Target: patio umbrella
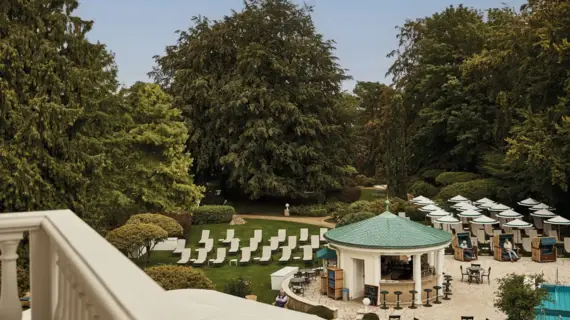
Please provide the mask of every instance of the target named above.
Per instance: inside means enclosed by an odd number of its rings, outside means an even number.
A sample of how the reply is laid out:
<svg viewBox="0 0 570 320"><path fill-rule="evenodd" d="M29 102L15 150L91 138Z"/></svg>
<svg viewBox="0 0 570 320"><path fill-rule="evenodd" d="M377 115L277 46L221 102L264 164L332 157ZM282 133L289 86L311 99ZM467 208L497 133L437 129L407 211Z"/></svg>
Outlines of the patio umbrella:
<svg viewBox="0 0 570 320"><path fill-rule="evenodd" d="M429 199L420 200L422 199L419 200L414 202L413 203L420 206L432 205L436 203Z"/></svg>
<svg viewBox="0 0 570 320"><path fill-rule="evenodd" d="M424 212L430 212L439 210L442 209L433 204L429 204L429 205L424 206L418 209L421 211Z"/></svg>
<svg viewBox="0 0 570 320"><path fill-rule="evenodd" d="M453 225L462 223L456 218L450 215L449 215L437 219L436 222L440 223L440 224L445 226L444 230L449 232L450 230L450 229L449 225Z"/></svg>
<svg viewBox="0 0 570 320"><path fill-rule="evenodd" d="M532 228L533 226L533 225L527 222L523 221L519 219L515 219L513 220L508 222L503 225L504 227L515 228L523 229L526 228Z"/></svg>
<svg viewBox="0 0 570 320"><path fill-rule="evenodd" d="M517 202L518 205L526 207L531 207L539 204L539 202L538 201L531 198L527 198L527 199Z"/></svg>
<svg viewBox="0 0 570 320"><path fill-rule="evenodd" d="M468 210L462 211L456 215L460 216L458 217L467 218L474 218L482 216L482 213L474 210L470 210L470 209Z"/></svg>
<svg viewBox="0 0 570 320"><path fill-rule="evenodd" d="M507 211L505 210L510 210L511 208L505 205L498 203L496 203L488 208L489 211L498 212Z"/></svg>
<svg viewBox="0 0 570 320"><path fill-rule="evenodd" d="M477 207L467 203L464 203L464 205L455 207L456 210L461 211L473 210L474 211L478 211L482 210Z"/></svg>
<svg viewBox="0 0 570 320"><path fill-rule="evenodd" d="M490 199L486 198L481 198L483 199L480 199L474 202L474 203L478 205L486 203L494 203L494 201Z"/></svg>
<svg viewBox="0 0 570 320"><path fill-rule="evenodd" d="M432 201L428 198L426 197L419 195L421 196L414 197L411 201L411 202L415 202L420 201L428 200Z"/></svg>
<svg viewBox="0 0 570 320"><path fill-rule="evenodd" d="M556 209L552 208L546 204L542 203L540 203L538 204L533 206L529 208L529 210L534 211L540 210L543 209L554 211Z"/></svg>
<svg viewBox="0 0 570 320"><path fill-rule="evenodd" d="M546 209L541 209L530 213L530 215L535 217L550 218L554 217L557 215L552 212Z"/></svg>
<svg viewBox="0 0 570 320"><path fill-rule="evenodd" d="M483 202L485 203L478 204L477 207L483 209L487 209L497 204L498 203L492 202Z"/></svg>
<svg viewBox="0 0 570 320"><path fill-rule="evenodd" d="M471 221L472 224L496 224L500 222L496 220L488 217L486 216L481 216L477 218L476 218Z"/></svg>
<svg viewBox="0 0 570 320"><path fill-rule="evenodd" d="M427 216L431 218L438 217L436 218L448 216L450 215L450 213L444 210L440 209L435 211L430 212L425 216Z"/></svg>
<svg viewBox="0 0 570 320"><path fill-rule="evenodd" d="M460 195L456 195L458 196L453 197L448 200L448 202L457 203L469 201L470 200Z"/></svg>
<svg viewBox="0 0 570 320"><path fill-rule="evenodd" d="M502 218L511 219L515 219L523 217L523 215L516 212L510 209L508 209L497 214L497 217Z"/></svg>
<svg viewBox="0 0 570 320"><path fill-rule="evenodd" d="M558 227L557 238L557 242L559 238L560 240L560 227L570 225L570 220L567 219L560 216L555 216L557 217L554 217L545 221L545 223L548 223L553 225L557 225Z"/></svg>

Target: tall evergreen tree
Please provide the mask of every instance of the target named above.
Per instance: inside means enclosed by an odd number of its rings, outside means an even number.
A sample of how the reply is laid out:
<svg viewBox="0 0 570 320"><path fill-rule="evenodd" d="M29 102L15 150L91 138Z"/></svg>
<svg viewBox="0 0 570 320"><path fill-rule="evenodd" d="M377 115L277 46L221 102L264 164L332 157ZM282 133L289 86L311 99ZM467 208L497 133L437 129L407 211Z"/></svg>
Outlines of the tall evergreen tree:
<svg viewBox="0 0 570 320"><path fill-rule="evenodd" d="M341 83L346 76L333 55L333 43L317 33L311 18L311 7L300 7L287 0L245 0L245 9L213 22L200 17L194 19L195 25L180 35L177 45L168 47L165 56L156 57L157 67L151 74L175 99L175 105L181 108L190 128L189 146L196 159L196 171L199 176L221 175L227 186L240 188L253 199L263 196L301 196L307 191L320 191L338 185L346 171L347 155L345 146L350 142L345 134L347 126L339 104Z"/></svg>
<svg viewBox="0 0 570 320"><path fill-rule="evenodd" d="M385 150L383 162L385 167L388 185L388 190L391 195L399 197L402 199L407 199L407 182L408 174L407 170L408 156L408 146L406 128L407 128L406 117L406 112L401 95L395 95L392 100L389 113L386 131L384 138Z"/></svg>

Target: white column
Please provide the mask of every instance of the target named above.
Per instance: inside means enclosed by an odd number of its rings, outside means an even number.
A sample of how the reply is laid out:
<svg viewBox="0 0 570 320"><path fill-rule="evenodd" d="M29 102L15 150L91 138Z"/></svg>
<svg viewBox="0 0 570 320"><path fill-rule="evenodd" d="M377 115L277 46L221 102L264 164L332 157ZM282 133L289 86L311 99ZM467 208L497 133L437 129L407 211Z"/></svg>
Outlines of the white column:
<svg viewBox="0 0 570 320"><path fill-rule="evenodd" d="M430 266L431 267L435 267L435 252L433 251L428 253L428 263Z"/></svg>
<svg viewBox="0 0 570 320"><path fill-rule="evenodd" d="M444 249L440 249L442 250L439 250L437 256L436 275L437 279L436 281L438 286L442 286L443 284L443 272L444 260L444 256L445 252Z"/></svg>
<svg viewBox="0 0 570 320"><path fill-rule="evenodd" d="M55 274L53 269L55 269L55 262L53 258L56 254L51 248L51 242L49 237L44 230L38 229L30 232L30 285L34 308L31 308L32 318L37 319L52 319L55 301L55 296L52 291L56 285Z"/></svg>
<svg viewBox="0 0 570 320"><path fill-rule="evenodd" d="M415 302L417 305L421 305L422 289L421 265L421 254L414 254L413 257L413 279L415 283L414 288L414 290L418 292L415 297Z"/></svg>
<svg viewBox="0 0 570 320"><path fill-rule="evenodd" d="M17 262L18 256L17 251L19 243L23 237L23 233L7 233L5 234L0 234L0 249L1 253L0 258L2 270L1 282L0 309L0 319L5 320L22 320L22 308L18 291L17 274Z"/></svg>

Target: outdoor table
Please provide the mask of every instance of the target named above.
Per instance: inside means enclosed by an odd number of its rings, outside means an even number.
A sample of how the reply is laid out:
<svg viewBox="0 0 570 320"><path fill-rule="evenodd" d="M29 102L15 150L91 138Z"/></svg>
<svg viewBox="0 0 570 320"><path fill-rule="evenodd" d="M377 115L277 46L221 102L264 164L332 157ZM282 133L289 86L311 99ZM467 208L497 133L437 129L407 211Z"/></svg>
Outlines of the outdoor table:
<svg viewBox="0 0 570 320"><path fill-rule="evenodd" d="M300 269L299 272L305 274L306 274L312 271L312 269Z"/></svg>
<svg viewBox="0 0 570 320"><path fill-rule="evenodd" d="M297 278L292 278L290 282L293 284L298 284L296 285L303 284L305 283L305 278L301 277L295 277Z"/></svg>
<svg viewBox="0 0 570 320"><path fill-rule="evenodd" d="M479 283L481 282L481 273L483 270L484 269L479 266L471 266L467 268L468 274L469 272L469 277L468 281L471 282L471 278L475 278L478 284Z"/></svg>
<svg viewBox="0 0 570 320"><path fill-rule="evenodd" d="M318 271L312 270L311 270L306 273L308 277L312 280L316 278L317 272Z"/></svg>

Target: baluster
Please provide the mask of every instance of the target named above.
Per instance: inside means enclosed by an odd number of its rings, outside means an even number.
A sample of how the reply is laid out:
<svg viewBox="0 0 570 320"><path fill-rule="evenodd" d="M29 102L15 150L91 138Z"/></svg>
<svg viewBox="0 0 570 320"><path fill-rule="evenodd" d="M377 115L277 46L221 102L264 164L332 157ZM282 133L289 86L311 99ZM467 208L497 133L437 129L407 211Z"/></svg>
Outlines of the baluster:
<svg viewBox="0 0 570 320"><path fill-rule="evenodd" d="M55 300L55 296L53 291L53 287L56 283L55 276L53 272L54 268L54 262L53 258L54 252L52 248L51 240L45 231L41 229L37 229L30 232L30 266L31 294L33 297L33 303L34 307L31 311L33 319L44 319L49 320L53 319L53 304Z"/></svg>
<svg viewBox="0 0 570 320"><path fill-rule="evenodd" d="M57 294L57 302L55 314L55 320L63 320L64 296L64 287L65 287L63 270L65 267L64 262L61 258L61 254L59 251L57 254L57 260L56 262L58 275L57 278L58 285Z"/></svg>
<svg viewBox="0 0 570 320"><path fill-rule="evenodd" d="M63 301L62 303L63 315L62 320L76 320L72 319L70 311L71 299L71 280L70 263L68 259L62 255L61 258L64 262L62 270L63 272L63 279L64 283L63 290L63 296L61 297Z"/></svg>
<svg viewBox="0 0 570 320"><path fill-rule="evenodd" d="M0 309L0 319L5 320L21 320L22 316L22 309L18 290L17 277L17 261L18 257L17 252L18 245L23 237L23 233L6 233L4 234L0 234L0 249L1 253L0 258L2 270L1 282Z"/></svg>

